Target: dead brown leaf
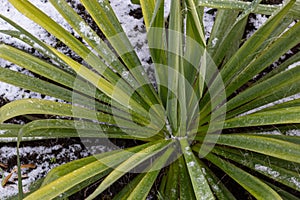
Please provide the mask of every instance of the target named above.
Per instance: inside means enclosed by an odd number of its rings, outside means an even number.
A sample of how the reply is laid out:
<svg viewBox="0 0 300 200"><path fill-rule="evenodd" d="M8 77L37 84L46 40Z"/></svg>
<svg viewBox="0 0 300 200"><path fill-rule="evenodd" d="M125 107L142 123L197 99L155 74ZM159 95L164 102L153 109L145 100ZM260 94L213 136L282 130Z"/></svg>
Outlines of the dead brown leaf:
<svg viewBox="0 0 300 200"><path fill-rule="evenodd" d="M4 187L7 183L11 177L15 172L16 174L18 170L16 166L2 181L2 187ZM32 169L36 168L36 165L34 164L25 164L20 166L22 169L26 168L30 168ZM22 176L22 178L25 178L29 176L27 176Z"/></svg>
<svg viewBox="0 0 300 200"><path fill-rule="evenodd" d="M5 170L8 166L2 163L0 163L0 167L5 168Z"/></svg>

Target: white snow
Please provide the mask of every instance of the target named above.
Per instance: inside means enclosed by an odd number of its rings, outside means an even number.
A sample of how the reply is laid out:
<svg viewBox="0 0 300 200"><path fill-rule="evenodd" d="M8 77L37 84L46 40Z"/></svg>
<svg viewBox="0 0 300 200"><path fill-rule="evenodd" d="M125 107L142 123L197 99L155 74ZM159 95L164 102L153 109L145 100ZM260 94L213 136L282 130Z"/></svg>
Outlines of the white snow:
<svg viewBox="0 0 300 200"><path fill-rule="evenodd" d="M143 65L148 65L147 61L149 58L149 54L148 50L144 44L146 43L146 32L143 23L143 19L136 19L129 15L130 10L136 9L140 6L131 4L130 0L121 1L115 0L110 2L128 36L139 56ZM55 38L50 36L45 30L21 14L6 0L0 0L0 13L5 16L21 25L25 29L35 36L41 39L47 43L53 46L56 44ZM57 165L51 164L44 159L53 159L53 155L50 155L53 150L57 150L58 146L51 147L53 148L37 147L29 147L21 149L23 154L36 152L39 153L39 159L44 162L42 165L38 165L36 169L33 170L28 174L30 178L23 181L26 191L30 182L34 181L38 176L38 174L45 174L52 168ZM24 91L26 90L4 83L0 83L0 96L2 96L9 101L25 98L42 98L40 94ZM67 23L53 7L49 1L31 0L29 1L36 6L61 25L67 30L71 32L73 31ZM2 158L8 159L16 155L16 148L3 146L0 150L1 156L0 162L6 162ZM9 44L16 44L21 48L27 50L31 47L20 41L7 36L3 34L0 34L0 41L4 41ZM5 198L13 195L17 193L17 185L9 185L4 188L0 187L1 197ZM13 70L17 71L21 71L30 75L28 72L13 64L2 59L0 59L0 67L8 67ZM68 155L71 160L78 158L72 153L72 149L67 149L63 148L57 156L57 158L63 157ZM91 146L89 149L91 153L107 151L107 147L99 145L100 146ZM2 20L0 20L0 28L6 30L13 30L13 27L12 27ZM88 32L89 27L81 25L81 31L87 35L85 36L90 36ZM166 6L165 16L168 16L169 2ZM81 156L86 156L90 153L83 151ZM6 132L1 130L0 134L4 134ZM54 99L47 96L46 99ZM75 145L73 149L80 147ZM75 1L79 4L79 0ZM5 172L6 176L9 172Z"/></svg>
<svg viewBox="0 0 300 200"><path fill-rule="evenodd" d="M121 1L113 0L115 1L111 1L111 5L116 14L116 15L122 26L130 41L132 45L136 51L144 67L149 67L148 61L150 57L148 56L150 55L149 50L146 44L147 42L147 38L146 29L143 23L143 18L139 19L137 19L129 15L130 10L134 10L139 8L141 6L137 5L131 4L130 0L125 0Z"/></svg>
<svg viewBox="0 0 300 200"><path fill-rule="evenodd" d="M269 18L264 15L260 14L255 14L255 18L251 17L249 17L249 23L252 23L254 27L254 31L253 29L252 31L248 33L246 37L248 38L252 36L254 32L262 26L268 19Z"/></svg>
<svg viewBox="0 0 300 200"><path fill-rule="evenodd" d="M260 132L257 134L273 135L282 135L282 133L278 130L272 130L274 131Z"/></svg>
<svg viewBox="0 0 300 200"><path fill-rule="evenodd" d="M267 104L251 110L241 114L238 116L243 116L251 114L257 112L266 108L271 107L275 105L279 104L293 100L299 99L300 98L300 94L296 94L291 96L290 96Z"/></svg>
<svg viewBox="0 0 300 200"><path fill-rule="evenodd" d="M186 164L188 165L186 166L190 167L194 167L195 166L195 162L193 161L190 162Z"/></svg>
<svg viewBox="0 0 300 200"><path fill-rule="evenodd" d="M288 70L292 69L296 67L300 67L300 61L295 63L294 63L287 68L287 70Z"/></svg>
<svg viewBox="0 0 300 200"><path fill-rule="evenodd" d="M191 149L188 145L186 148L185 146L185 153L188 155L192 155Z"/></svg>
<svg viewBox="0 0 300 200"><path fill-rule="evenodd" d="M260 171L266 173L271 176L275 178L279 177L280 175L280 173L276 171L269 167L261 165L262 164L255 164L255 170Z"/></svg>
<svg viewBox="0 0 300 200"><path fill-rule="evenodd" d="M24 16L19 12L6 0L0 0L0 14L18 23L21 27L25 29L35 36L42 39L42 40L51 45L55 45L56 42L54 38L49 35L45 30ZM10 101L17 99L28 98L41 98L41 95L34 92L29 92L23 89L16 87L12 85L1 82L0 87L0 96ZM67 30L71 30L70 26L68 26L64 19L60 16L50 3L51 2L46 2L39 0L31 0L29 1L38 7L38 8L42 10L53 19L57 22L64 26ZM10 37L6 35L0 33L0 41L4 41L8 44L13 44L17 45L21 48L27 50L30 48L28 45L16 39ZM19 67L7 61L0 59L0 67L7 67L15 71L22 71L22 73L33 76L26 70L23 70ZM8 23L1 19L0 20L0 24L1 30L15 30ZM49 96L45 98L50 98Z"/></svg>
<svg viewBox="0 0 300 200"><path fill-rule="evenodd" d="M300 136L300 130L295 129L293 130L288 130L286 133L286 135L293 136Z"/></svg>
<svg viewBox="0 0 300 200"><path fill-rule="evenodd" d="M208 11L211 9L209 8L204 8L204 16L203 20L205 32L205 36L206 40L208 39L211 33L214 22L214 19L215 15L208 14ZM216 40L215 42L217 42Z"/></svg>
<svg viewBox="0 0 300 200"><path fill-rule="evenodd" d="M292 177L291 179L290 177L290 182L294 184L297 188L300 188L300 180L298 178L294 177Z"/></svg>
<svg viewBox="0 0 300 200"><path fill-rule="evenodd" d="M111 149L109 149L103 145L91 146L87 149L83 149L79 144L73 144L67 147L63 147L62 145L55 145L51 147L39 146L33 147L27 146L20 148L20 153L21 157L27 157L31 156L36 155L36 159L40 163L31 163L36 165L35 169L26 170L27 178L23 179L24 192L28 192L30 184L40 178L44 176L53 168L64 163L57 163L57 160L65 158L70 161L74 160L78 158L76 153L80 152L80 155L83 157L93 154L107 151ZM10 180L13 182L8 184L4 187L0 186L1 200L17 194L18 192L17 183L16 176L17 178L16 172ZM0 148L0 163L6 164L6 162L14 157L16 158L16 147L4 146ZM10 170L4 170L3 175L6 176L9 174ZM25 164L30 164L28 163L22 163Z"/></svg>
<svg viewBox="0 0 300 200"><path fill-rule="evenodd" d="M164 17L166 21L168 17L170 12L171 4L171 0L165 0L164 5Z"/></svg>
<svg viewBox="0 0 300 200"><path fill-rule="evenodd" d="M215 46L219 39L218 38L214 38L212 41L212 47L216 47Z"/></svg>

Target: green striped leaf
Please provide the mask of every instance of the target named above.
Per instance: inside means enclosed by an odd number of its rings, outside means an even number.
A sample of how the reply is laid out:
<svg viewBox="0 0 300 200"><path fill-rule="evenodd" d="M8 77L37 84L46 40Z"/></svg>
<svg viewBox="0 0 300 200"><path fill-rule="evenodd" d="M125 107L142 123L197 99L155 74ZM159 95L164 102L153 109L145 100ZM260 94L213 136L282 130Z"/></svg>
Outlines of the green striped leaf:
<svg viewBox="0 0 300 200"><path fill-rule="evenodd" d="M209 1L199 1L198 4L199 6L203 6L216 8L223 9L232 9L236 10L241 11L245 9L249 6L250 2L239 1L227 0L211 0ZM267 15L272 15L277 10L281 8L281 5L259 4L253 11L253 13L257 13ZM300 17L300 2L298 1L297 0L295 4L288 15L288 17L294 18L295 19L299 19Z"/></svg>
<svg viewBox="0 0 300 200"><path fill-rule="evenodd" d="M212 154L209 154L206 158L222 170L238 183L243 187L252 195L257 199L262 200L268 199L281 200L282 198L270 187L262 181L259 179L246 172L240 168Z"/></svg>
<svg viewBox="0 0 300 200"><path fill-rule="evenodd" d="M238 148L252 151L266 155L272 156L276 158L293 162L300 163L300 159L299 144L291 143L293 142L288 142L283 139L275 138L264 136L245 134L227 134L225 135L221 135L219 136L217 144L225 145ZM197 138L201 140L200 136Z"/></svg>
<svg viewBox="0 0 300 200"><path fill-rule="evenodd" d="M193 187L195 193L196 199L206 199L206 200L210 199L215 199L215 198L210 188L206 178L204 174L203 173L202 168L203 168L197 160L190 147L187 140L180 140L181 147L185 160L185 161L190 177Z"/></svg>
<svg viewBox="0 0 300 200"><path fill-rule="evenodd" d="M157 154L165 149L171 144L170 141L163 140L159 140L159 141L153 144L149 145L149 143L148 142L148 147L138 152L137 152L129 158L114 169L101 183L97 188L87 199L93 199L121 177L122 176L143 162Z"/></svg>
<svg viewBox="0 0 300 200"><path fill-rule="evenodd" d="M244 152L240 150L233 149L229 149L227 152L227 148L215 148L213 152L219 155L248 167L274 180L292 188L296 190L300 191L300 187L298 187L295 183L299 182L298 177L298 173L280 167L276 165L271 164L269 160L265 160L268 158L265 156L255 156L258 154L252 154Z"/></svg>
<svg viewBox="0 0 300 200"><path fill-rule="evenodd" d="M38 198L45 199L51 199L57 197L64 192L69 190L78 184L83 182L88 179L105 172L107 170L111 167L116 166L122 162L130 157L133 153L137 152L142 149L150 145L148 144L142 145L128 149L128 151L124 150L118 150L110 152L100 155L99 160L96 155L97 160L85 160L89 163L85 165L81 165L75 170L68 170L69 165L62 165L58 171L58 173L62 173L62 175L58 174L59 179L55 177L51 181L35 192L25 198L27 200L40 199Z"/></svg>
<svg viewBox="0 0 300 200"><path fill-rule="evenodd" d="M138 185L130 192L129 199L146 199L146 198L152 187L154 183L154 182L158 175L160 171L164 166L166 162L172 153L173 153L174 149L172 147L168 149L167 149L165 153L154 161L152 165L146 170L146 173L140 181Z"/></svg>

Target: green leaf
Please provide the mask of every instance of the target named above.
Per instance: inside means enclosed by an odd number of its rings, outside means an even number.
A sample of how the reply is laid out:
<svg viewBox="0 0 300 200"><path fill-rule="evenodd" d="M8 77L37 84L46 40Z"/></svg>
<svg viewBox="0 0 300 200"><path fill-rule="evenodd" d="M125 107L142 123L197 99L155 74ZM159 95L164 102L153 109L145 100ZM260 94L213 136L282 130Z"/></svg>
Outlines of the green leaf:
<svg viewBox="0 0 300 200"><path fill-rule="evenodd" d="M2 44L0 47L0 57L16 64L27 69L59 84L66 86L66 88L60 87L50 83L37 79L31 77L26 79L23 84L20 80L14 80L17 78L23 78L27 76L21 74L19 75L15 72L8 71L7 69L0 69L3 71L3 75L1 72L1 80L10 83L33 90L34 91L38 92L66 100L72 102L72 96L76 93L69 88L75 89L82 93L90 96L95 97L105 102L111 102L108 98L100 94L96 90L96 88L86 82L79 79L57 67L46 62L29 54L15 48ZM77 94L78 101L82 101L86 103L91 103L89 99ZM99 108L103 109L106 106L99 106L99 103L96 103ZM73 87L76 82L76 87L74 88ZM94 104L96 102L91 102Z"/></svg>
<svg viewBox="0 0 300 200"><path fill-rule="evenodd" d="M152 27L153 25L153 19L157 17L157 13L160 13L160 16L164 16L163 15L163 14L161 15L161 12L157 12L157 7L163 13L163 6L164 0L157 0L159 1L151 0L139 0L139 2L141 6L145 23L147 29L149 29L152 23ZM164 22L163 18L159 17L160 20L158 21ZM162 27L164 26L160 26L158 27Z"/></svg>
<svg viewBox="0 0 300 200"><path fill-rule="evenodd" d="M138 133L141 137L145 137L147 138L152 135L157 133L157 131L153 130L152 134L146 133L143 127L133 122L104 113L77 106L72 105L64 103L60 103L47 100L35 99L23 99L21 100L13 101L0 108L0 122L3 122L13 117L22 115L27 114L40 114L55 115L69 117L81 118L93 120L97 120L97 121L109 124L119 123L122 124L126 124L126 128L127 127L135 129L141 129Z"/></svg>
<svg viewBox="0 0 300 200"><path fill-rule="evenodd" d="M278 59L289 50L298 44L300 39L300 23L298 22L287 31L284 33L277 39L258 54L252 62L248 63L248 66L243 69L237 74L235 76L231 81L227 88L228 95L232 94L235 91L249 80L255 75L264 70L268 66L270 65ZM285 27L279 32L280 33L284 31ZM263 34L259 30L256 32ZM270 28L267 25L266 28Z"/></svg>
<svg viewBox="0 0 300 200"><path fill-rule="evenodd" d="M239 116L225 120L226 121L214 121L210 125L206 125L201 127L199 127L198 132L205 131L206 131L210 128L209 132L213 132L219 130L222 128L226 129L242 127L253 127L257 126L278 125L299 124L300 122L299 118L300 114L299 113L300 107L296 105L296 106L292 107L288 107L272 109L251 114L247 115ZM284 115L281 114L284 112Z"/></svg>
<svg viewBox="0 0 300 200"><path fill-rule="evenodd" d="M206 158L222 170L238 183L243 187L252 195L257 199L259 200L272 199L276 199L281 200L282 198L270 187L262 181L259 179L246 172L240 168L210 153L211 154L208 154Z"/></svg>
<svg viewBox="0 0 300 200"><path fill-rule="evenodd" d="M122 84L124 80L122 79L114 72L96 55L90 50L82 43L73 36L41 11L30 3L29 1L25 0L21 2L12 0L10 2L21 12L25 10L27 11L25 15L43 27L48 31L58 38L64 38L64 43L74 51L99 73L105 75L106 79L101 78L100 76L96 75L83 66L80 68L82 72L78 74L83 75L83 73L89 74L83 77L89 80L99 81L99 83L94 85L98 86L104 81L106 86L106 90L102 85L102 92L104 88L104 92L108 96L107 89L109 86L112 90L112 86L119 82L118 87L123 89L115 91L116 96L120 94L124 97L129 96L125 93L133 93L132 88L126 84ZM70 58L66 58L62 53L56 51L52 48L51 50L59 57L67 63L70 67L81 66L76 62ZM146 85L150 82L144 77L138 76L141 78L137 80L143 80L143 82L138 82L142 85ZM127 67L128 66L132 66L132 68L141 65L129 65L133 63L128 63ZM128 38L124 39L120 41L128 41L128 45L130 45ZM152 97L149 94L154 94L153 90L146 96ZM132 72L137 71L138 74L143 74L138 70L133 70ZM135 106L146 105L137 103ZM150 103L158 101L147 101ZM149 91L152 88L148 87ZM121 55L123 53L117 52ZM119 47L120 45L119 41L118 43ZM127 55L126 58L130 58ZM31 13L35 13L34 15ZM39 15L39 17L35 16ZM107 21L111 21L111 19ZM136 55L136 59L138 59ZM161 113L155 112L159 114Z"/></svg>
<svg viewBox="0 0 300 200"><path fill-rule="evenodd" d="M203 166L202 170L204 175L205 175L210 186L215 196L219 199L223 199L234 200L236 199L233 195L226 187L222 182L209 168L209 166L206 166L202 161L198 160L202 167ZM199 151L200 147L198 150ZM193 149L194 151L194 148Z"/></svg>
<svg viewBox="0 0 300 200"><path fill-rule="evenodd" d="M226 24L225 24L221 26L218 24L220 23L218 19L217 18L216 28L222 28L219 33L223 33L225 35L221 36L219 35L217 36L222 38L212 38L215 40L220 40L220 43L215 52L212 56L215 63L218 67L224 60L222 59L230 60L230 56L234 55L234 51L238 50L239 45L240 45L243 32L244 32L248 17L248 16L255 7L257 7L260 1L255 0L257 1L252 1L252 2L239 16L237 12L231 11L226 11L222 13L222 10L220 16L221 17L228 17L220 20L223 22L229 17L231 17ZM224 25L226 25L230 26L224 30ZM211 36L214 37L214 35ZM226 32L221 32L224 31Z"/></svg>
<svg viewBox="0 0 300 200"><path fill-rule="evenodd" d="M168 90L167 86L168 84L168 79L167 58L167 43L165 26L164 15L164 1L160 0L156 1L155 6L152 12L151 6L155 2L151 0L147 1L142 1L142 10L145 15L145 21L147 29L148 27L147 34L148 44L152 60L155 66L155 75L156 81L158 85L158 93L163 105L166 105ZM152 18L150 20L147 28L147 15L152 15Z"/></svg>
<svg viewBox="0 0 300 200"><path fill-rule="evenodd" d="M269 18L267 22L251 36L239 50L226 64L221 72L223 76L225 84L228 84L235 76L238 72L243 70L251 61L258 54L254 52L259 52L264 49L268 43L268 39L266 42L266 38L268 38L276 28L278 24L282 21L295 1L291 0L281 9L276 14ZM264 37L260 36L264 35ZM240 59L243 58L243 60Z"/></svg>
<svg viewBox="0 0 300 200"><path fill-rule="evenodd" d="M300 88L298 86L300 82L300 75L299 66L290 70L280 73L245 90L235 97L231 99L227 102L227 107L229 111L227 114L227 117L230 118L234 116L259 107L283 98L296 94L300 92ZM269 90L265 90L266 87L270 87L270 85L273 86Z"/></svg>
<svg viewBox="0 0 300 200"><path fill-rule="evenodd" d="M284 190L283 189L276 186L270 183L266 183L269 185L283 198L281 199L288 200L297 200L300 199L296 196Z"/></svg>
<svg viewBox="0 0 300 200"><path fill-rule="evenodd" d="M256 155L258 154L245 152L240 150L224 148L215 148L213 152L219 155L248 167L251 169L256 171L274 180L292 188L296 190L300 191L300 187L298 187L295 183L299 182L298 177L298 173L289 170L270 163L270 160L266 157L268 156L258 156Z"/></svg>
<svg viewBox="0 0 300 200"><path fill-rule="evenodd" d="M131 192L128 198L131 199L146 199L147 196L152 187L152 186L160 171L164 166L166 162L173 152L174 150L175 149L171 147L167 149L165 153L154 161L152 165L147 169L145 174L138 184Z"/></svg>
<svg viewBox="0 0 300 200"><path fill-rule="evenodd" d="M288 67L293 64L296 63L300 62L300 52L294 54L293 55L282 63L275 69L273 69L270 73L266 74L267 75L263 77L257 82L261 82L269 78L270 77L275 76L275 75L285 71L286 70L288 70Z"/></svg>
<svg viewBox="0 0 300 200"><path fill-rule="evenodd" d="M197 6L195 1L193 0L187 0L184 2L186 2L188 10L189 13L190 11L192 22L191 22L195 28L196 26L196 32L199 34L197 40L201 45L206 46L206 42L204 34L204 31L201 19L203 18L201 17Z"/></svg>
<svg viewBox="0 0 300 200"><path fill-rule="evenodd" d="M181 147L184 157L185 161L190 177L193 187L195 193L196 199L215 199L215 198L210 188L206 178L204 174L203 173L202 168L203 168L197 160L190 147L187 140L183 139L184 140L180 140Z"/></svg>
<svg viewBox="0 0 300 200"><path fill-rule="evenodd" d="M196 199L191 180L189 177L189 173L183 156L180 156L176 164L179 166L179 184L178 182L180 194L180 199L187 199L191 200Z"/></svg>
<svg viewBox="0 0 300 200"><path fill-rule="evenodd" d="M0 142L2 143L11 142L16 142L19 131L22 127L22 125L12 124L0 124Z"/></svg>
<svg viewBox="0 0 300 200"><path fill-rule="evenodd" d="M38 92L44 94L50 95L50 96L54 97L68 101L72 101L72 93L71 91L48 82L19 73L2 67L0 69L0 80L7 83L12 84L16 86L24 88L29 89L32 91Z"/></svg>
<svg viewBox="0 0 300 200"><path fill-rule="evenodd" d="M93 31L89 25L85 23L83 19L79 16L76 13L66 2L60 2L53 0L51 2L56 8L72 26L90 46L94 50L107 62L112 68L114 68L115 72L119 74L125 80L118 80L119 87L123 87L128 82L135 90L144 100L146 102L150 105L154 102L150 102L148 98L149 94L147 94L140 88L140 85L147 84L147 82L142 83L137 83L132 73L137 72L141 69L137 70L130 71L124 66L113 52L101 38ZM140 104L143 104L141 100Z"/></svg>
<svg viewBox="0 0 300 200"><path fill-rule="evenodd" d="M217 61L218 57L216 56L215 55L221 44L223 40L229 39L227 33L232 29L238 15L238 12L230 9L219 9L216 15L216 17L207 46L209 54L213 57L215 57L216 66L220 64ZM233 41L235 43L239 41L235 37ZM225 45L223 45L224 49ZM229 47L233 47L232 45Z"/></svg>
<svg viewBox="0 0 300 200"><path fill-rule="evenodd" d="M216 8L225 9L232 9L236 10L241 11L245 9L249 6L250 2L239 1L229 0L211 0L209 1L199 1L198 4L199 6L203 6ZM277 10L281 8L281 5L260 4L260 5L256 7L253 11L253 13L257 13L267 15L272 15ZM296 19L300 19L300 2L298 1L297 0L295 4L287 16Z"/></svg>
<svg viewBox="0 0 300 200"><path fill-rule="evenodd" d="M185 128L185 123L181 124L183 122L181 119L182 117L186 121L186 104L184 94L181 94L181 89L180 91L179 84L185 89L184 81L181 75L182 62L181 58L183 57L183 52L182 45L183 41L182 34L182 16L177 14L182 10L180 1L171 1L171 8L169 24L168 35L168 86L167 84L168 90L168 97L167 101L166 110L168 115L168 119L173 131L174 135L182 134L178 127ZM179 107L181 108L179 111Z"/></svg>
<svg viewBox="0 0 300 200"><path fill-rule="evenodd" d="M243 149L252 151L266 155L272 156L276 158L293 162L300 163L300 158L299 145L297 144L285 141L282 139L265 136L254 135L246 134L229 134L223 135L223 134L219 136L217 144ZM200 136L197 138L201 140Z"/></svg>
<svg viewBox="0 0 300 200"><path fill-rule="evenodd" d="M97 188L87 199L93 199L106 189L112 184L116 181L122 176L148 159L152 157L170 146L170 141L162 140L160 140L154 144L148 143L148 147L138 152L137 152L129 158L114 169L101 183Z"/></svg>
<svg viewBox="0 0 300 200"><path fill-rule="evenodd" d="M75 170L68 170L69 165L67 164L66 166L62 165L58 171L58 173L62 173L62 175L58 174L59 179L54 177L54 180L45 185L41 188L24 199L26 200L45 199L51 199L58 196L64 192L69 190L78 184L83 182L88 179L103 173L111 167L117 166L120 163L127 159L133 154L152 144L150 143L148 144L142 145L125 150L118 150L99 155L98 159L96 155L96 160L91 159L84 160L90 164L82 165L84 163L79 163L79 167ZM75 165L71 167L77 167Z"/></svg>
<svg viewBox="0 0 300 200"><path fill-rule="evenodd" d="M121 107L123 106L127 109L134 112L134 113L138 114L139 118L140 118L147 121L148 115L149 113L151 114L155 114L154 112L150 112L146 111L145 108L143 108L141 104L137 102L125 93L126 92L117 86L115 86L107 81L106 79L99 75L93 72L84 66L76 62L72 59L65 55L54 49L53 50L63 60L67 63L80 75L90 82L104 93L113 100L122 105ZM157 118L157 116L155 116L151 118L152 122L156 124L157 125L153 125L159 128L156 129L160 130L162 127L162 123L165 123L160 120L162 117ZM155 108L158 110L157 108L161 108L161 106L160 106L155 107L155 106L151 108ZM149 124L149 128L150 127L154 124ZM160 116L162 112L160 109L160 114ZM119 108L118 104L117 105Z"/></svg>
<svg viewBox="0 0 300 200"><path fill-rule="evenodd" d="M66 86L72 88L75 78L74 76L42 60L22 51L4 44L0 44L0 57L6 60L16 64L42 76L61 84ZM77 82L80 83L82 82Z"/></svg>
<svg viewBox="0 0 300 200"><path fill-rule="evenodd" d="M140 174L136 176L136 177L123 187L121 191L116 194L113 198L115 200L127 200L129 195L131 194L131 190L132 192L136 187L146 174L147 173L140 173Z"/></svg>
<svg viewBox="0 0 300 200"><path fill-rule="evenodd" d="M2 33L9 35L18 39L24 42L37 50L46 57L49 57L59 64L57 67L61 68L66 71L72 74L75 74L69 67L52 52L44 42L40 40L30 33L14 22L8 18L0 14L0 18L1 18L12 26L19 31L4 30L0 30Z"/></svg>
<svg viewBox="0 0 300 200"><path fill-rule="evenodd" d="M129 129L124 127L120 128L115 126L86 121L76 120L54 119L47 119L43 120L35 120L24 125L21 130L22 132L22 137L26 140L27 137L29 141L35 138L39 139L40 137L45 138L55 138L78 137L82 137L89 138L87 137L100 138L113 138L130 139L134 139L148 141L155 139L159 139L161 137L150 137L152 133L145 130L144 133L148 132L149 137L141 138L135 137L141 134L139 130Z"/></svg>
<svg viewBox="0 0 300 200"><path fill-rule="evenodd" d="M274 38L273 32L278 26L284 18L293 4L295 0L290 0L292 1L287 2L283 8L278 10L276 14L272 15L264 25L258 30L247 40L224 66L220 72L226 87L226 91L227 97L231 95L235 90L230 87L236 87L236 85L230 85L232 81L236 79L243 70L248 70L247 66L253 61L255 61L256 56L266 48L268 44L272 42ZM201 113L202 115L206 116L210 111L215 109L215 107L209 108L209 103L212 102L217 102L216 105L217 106L221 103L223 99L213 99L213 98L209 101L209 94L207 93L205 97L203 102L204 106ZM221 92L218 91L219 83L214 81L210 86L211 90ZM237 83L241 85L240 86L249 81L249 79L242 79ZM263 66L258 66L260 72L261 69L267 66L261 65ZM250 71L257 67L256 65L254 67L250 67ZM257 74L250 74L252 75L250 79ZM277 33L280 34L280 32ZM264 35L264 37L261 36Z"/></svg>
<svg viewBox="0 0 300 200"><path fill-rule="evenodd" d="M166 178L165 182L162 182L160 186L162 189L163 187L162 183L163 184L165 184L164 190L163 194L162 192L164 198L167 198L174 199L178 197L178 187L179 189L178 181L179 173L178 175L179 165L175 162L168 167L168 171L166 173Z"/></svg>
<svg viewBox="0 0 300 200"><path fill-rule="evenodd" d="M269 111L261 112L229 119L225 121L224 128L246 127L263 125L282 124L300 123L300 109L299 105L294 107L284 108L280 108ZM281 114L284 112L284 115Z"/></svg>
<svg viewBox="0 0 300 200"><path fill-rule="evenodd" d="M106 0L98 2L97 0L81 0L81 2L85 7L95 21L98 26L121 58L130 72L136 80L139 85L135 87L145 86L142 88L147 96L146 100L150 105L154 104L159 103L158 98L143 68L140 68L141 64L129 40L123 30L108 1ZM155 113L160 114L159 111Z"/></svg>

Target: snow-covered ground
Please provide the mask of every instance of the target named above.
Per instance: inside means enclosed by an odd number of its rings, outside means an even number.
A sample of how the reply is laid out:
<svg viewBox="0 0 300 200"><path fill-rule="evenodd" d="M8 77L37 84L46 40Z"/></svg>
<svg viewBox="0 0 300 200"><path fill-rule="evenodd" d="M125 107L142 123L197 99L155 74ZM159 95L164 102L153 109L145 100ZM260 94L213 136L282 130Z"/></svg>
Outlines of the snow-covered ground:
<svg viewBox="0 0 300 200"><path fill-rule="evenodd" d="M51 147L41 146L35 147L25 146L20 149L21 153L24 157L32 155L36 155L41 162L42 163L36 163L37 167L26 172L28 177L23 182L26 191L28 191L28 187L30 183L44 175L52 168L62 163L54 162L62 156L66 156L67 154L69 160L77 159L78 155L73 152L80 152L80 157L84 157L98 150L98 152L109 150L104 146L91 146L91 152L83 149L80 145L76 143L64 148L62 145L55 145ZM137 52L143 64L147 67L149 58L149 53L146 45L144 45L146 41L146 33L142 18L135 18L129 14L131 11L139 8L139 6L131 4L130 0L110 0L111 4L126 32ZM0 14L1 14L16 22L34 35L51 45L55 46L56 40L52 37L43 29L25 17L20 13L6 0L0 0ZM16 99L27 98L50 98L4 83L0 83L0 96L8 101L12 101ZM71 27L66 22L55 10L51 4L51 3L46 0L29 0L35 5L68 30L72 31ZM15 177L17 176L14 175L7 186L3 187L0 186L0 200L5 199L18 193ZM12 159L12 158L16 158L16 148L0 144L0 164ZM0 41L4 41L9 44L17 45L21 48L28 50L30 47L23 43L17 40L0 33ZM212 28L214 16L206 14L204 19L206 32L206 38L208 38ZM14 70L29 74L29 72L0 58L0 67L8 67ZM257 29L266 19L266 17L260 15L252 22ZM0 19L0 29L12 29L7 23ZM169 3L166 3L166 10L165 17L167 17L168 10L170 7ZM7 176L9 172L7 169L0 173L4 176ZM299 135L299 132L295 131L290 133L293 135ZM73 0L74 4L79 3L79 0Z"/></svg>

